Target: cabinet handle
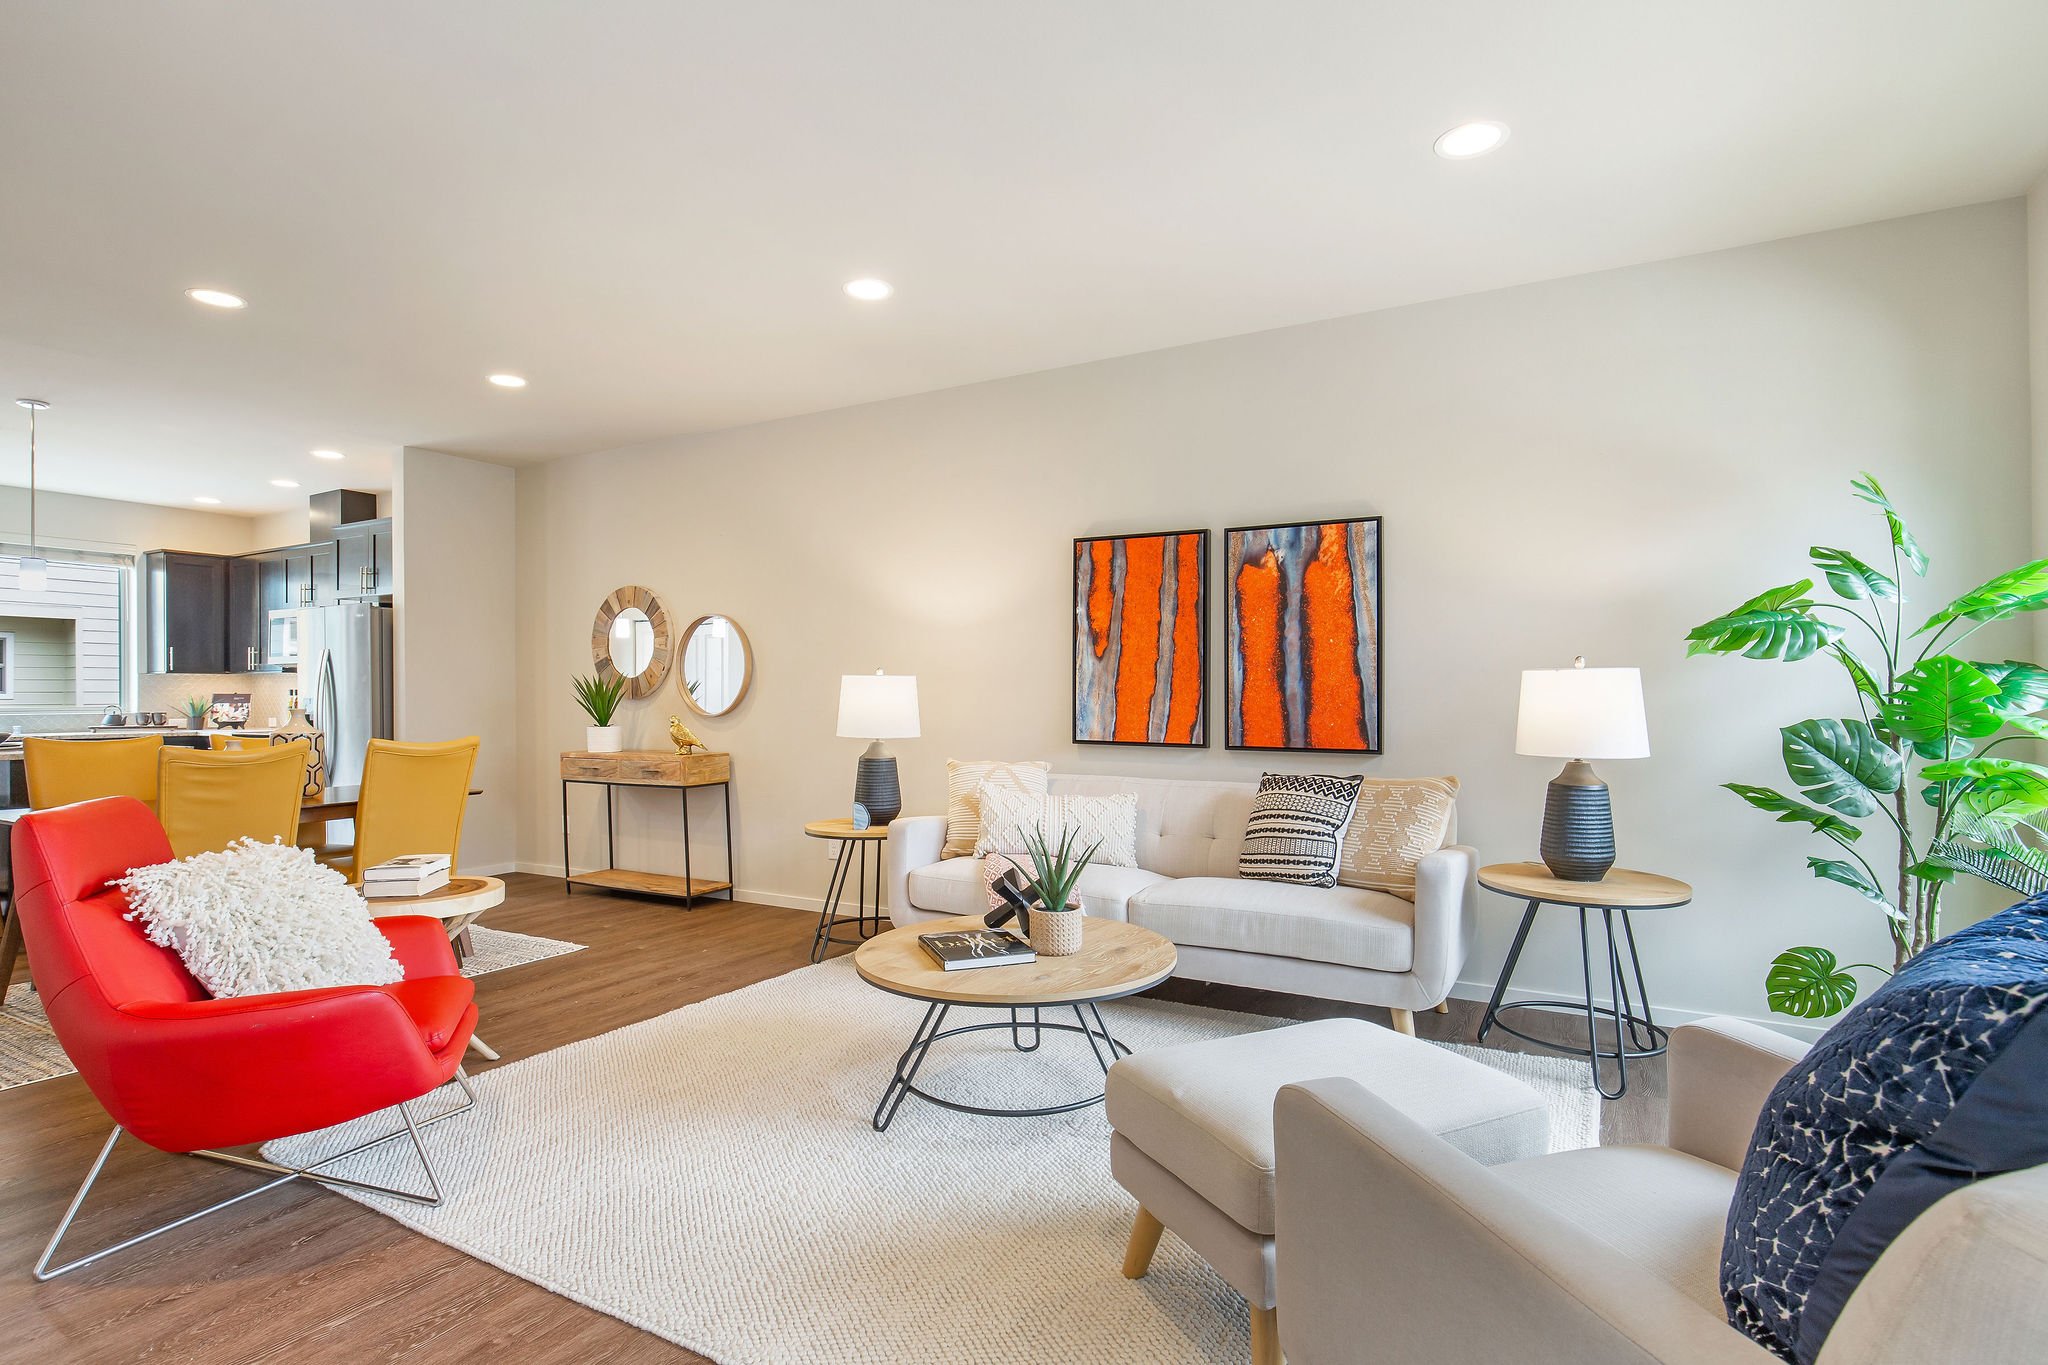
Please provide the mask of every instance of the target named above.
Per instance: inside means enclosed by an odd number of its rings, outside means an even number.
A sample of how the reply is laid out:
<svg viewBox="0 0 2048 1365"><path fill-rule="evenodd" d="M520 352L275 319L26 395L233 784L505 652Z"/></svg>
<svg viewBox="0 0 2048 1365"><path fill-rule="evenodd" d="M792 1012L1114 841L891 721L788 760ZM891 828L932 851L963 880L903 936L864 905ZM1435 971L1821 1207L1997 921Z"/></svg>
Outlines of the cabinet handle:
<svg viewBox="0 0 2048 1365"><path fill-rule="evenodd" d="M175 647L167 645L167 671L175 672Z"/></svg>

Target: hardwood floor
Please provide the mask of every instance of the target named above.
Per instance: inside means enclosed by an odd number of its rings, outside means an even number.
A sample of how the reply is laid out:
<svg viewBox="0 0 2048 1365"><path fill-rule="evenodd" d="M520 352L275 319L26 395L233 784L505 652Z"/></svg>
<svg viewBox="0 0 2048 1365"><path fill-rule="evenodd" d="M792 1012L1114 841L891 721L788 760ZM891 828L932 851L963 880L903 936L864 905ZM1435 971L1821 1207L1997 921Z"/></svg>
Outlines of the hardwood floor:
<svg viewBox="0 0 2048 1365"><path fill-rule="evenodd" d="M315 1186L288 1186L48 1284L35 1284L28 1271L111 1125L77 1076L0 1091L0 1361L433 1362L496 1359L525 1362L697 1361L703 1358L498 1270ZM672 904L581 891L567 898L556 880L511 875L506 902L485 919L489 926L580 941L588 951L481 977L476 984L485 1035L508 1061L598 1034L804 966L816 917L800 911L715 901L689 913ZM250 1186L249 1174L154 1152L124 1137L66 1246L93 1248ZM1299 1019L1351 1013L1386 1023L1386 1012L1190 982L1169 982L1156 993L1176 999ZM1663 1134L1662 1060L1632 1066L1630 1096L1605 1108L1606 1141L1654 1141ZM1423 1037L1470 1041L1479 1006L1454 1000L1449 1014L1416 1016ZM490 1069L472 1056L472 1073Z"/></svg>

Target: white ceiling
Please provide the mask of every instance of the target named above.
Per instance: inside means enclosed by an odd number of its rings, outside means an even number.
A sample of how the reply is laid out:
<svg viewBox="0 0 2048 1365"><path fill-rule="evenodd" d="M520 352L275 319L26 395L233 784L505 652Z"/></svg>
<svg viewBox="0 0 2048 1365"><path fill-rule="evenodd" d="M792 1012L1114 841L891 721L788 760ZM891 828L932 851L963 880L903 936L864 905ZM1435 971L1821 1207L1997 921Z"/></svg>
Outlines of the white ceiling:
<svg viewBox="0 0 2048 1365"><path fill-rule="evenodd" d="M524 462L1305 321L2011 195L2048 165L2048 5L2038 0L1712 0L1708 3L1355 0L933 0L887 3L640 0L323 0L117 5L10 2L1 11L0 387L46 398L44 486L163 503L210 493L241 512L291 507L320 486L387 486L390 455L407 443ZM1473 117L1509 122L1513 138L1495 156L1454 164L1430 154L1437 133ZM247 311L221 314L181 297L194 284L246 294ZM893 301L857 305L839 285L867 273L896 283ZM0 439L0 481L22 482L15 442ZM529 376L523 393L486 386L495 369ZM320 445L348 453L341 466L309 459Z"/></svg>

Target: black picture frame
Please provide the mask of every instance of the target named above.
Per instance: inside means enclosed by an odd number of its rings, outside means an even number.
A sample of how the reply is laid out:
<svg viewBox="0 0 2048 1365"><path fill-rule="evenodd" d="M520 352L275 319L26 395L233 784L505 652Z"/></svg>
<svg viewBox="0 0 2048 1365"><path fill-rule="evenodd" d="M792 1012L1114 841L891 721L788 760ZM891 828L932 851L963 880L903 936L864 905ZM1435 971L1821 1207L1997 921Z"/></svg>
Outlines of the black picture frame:
<svg viewBox="0 0 2048 1365"><path fill-rule="evenodd" d="M1223 667L1221 671L1225 750L1270 753L1330 753L1371 757L1384 752L1384 529L1381 515L1336 517L1226 528L1223 533L1222 593L1225 617ZM1372 526L1368 589L1362 601L1370 606L1370 625L1360 617L1355 593L1353 632L1361 640L1370 633L1370 654L1360 648L1361 723L1367 728L1363 747L1332 746L1313 743L1249 744L1242 741L1244 679L1238 582L1243 537L1332 526ZM1314 718L1303 712L1300 729L1305 737ZM1295 660L1297 672L1306 668L1305 660ZM1369 657L1369 670L1362 663Z"/></svg>
<svg viewBox="0 0 2048 1365"><path fill-rule="evenodd" d="M1210 530L1204 528L1075 537L1073 541L1073 594L1070 613L1073 649L1072 741L1077 744L1192 749L1210 748L1209 644ZM1114 708L1105 719L1101 711L1101 678L1085 662L1097 656L1092 647L1093 630L1089 620L1088 595L1094 586L1093 561L1086 548L1106 542L1114 547L1137 541L1161 540L1174 545L1177 565L1180 544L1190 537L1195 541L1198 599L1192 612L1197 642L1194 675L1197 687L1190 739L1114 738ZM1170 734L1173 702L1170 691L1167 700L1167 730ZM1122 600L1119 587L1114 611L1121 622ZM1100 732L1107 723L1109 736ZM1180 607L1176 593L1175 615Z"/></svg>

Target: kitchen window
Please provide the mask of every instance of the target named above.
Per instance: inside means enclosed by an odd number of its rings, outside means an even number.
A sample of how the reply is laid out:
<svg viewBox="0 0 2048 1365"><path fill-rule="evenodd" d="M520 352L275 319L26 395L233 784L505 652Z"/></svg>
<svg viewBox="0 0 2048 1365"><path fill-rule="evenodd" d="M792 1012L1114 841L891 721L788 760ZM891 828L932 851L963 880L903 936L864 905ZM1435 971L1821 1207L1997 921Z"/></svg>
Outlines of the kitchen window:
<svg viewBox="0 0 2048 1365"><path fill-rule="evenodd" d="M20 585L19 568L26 546L0 545L0 683L0 708L37 728L29 713L73 713L127 707L134 675L128 617L134 557L39 548L48 565L44 586L31 592ZM62 722L75 725L75 715Z"/></svg>

